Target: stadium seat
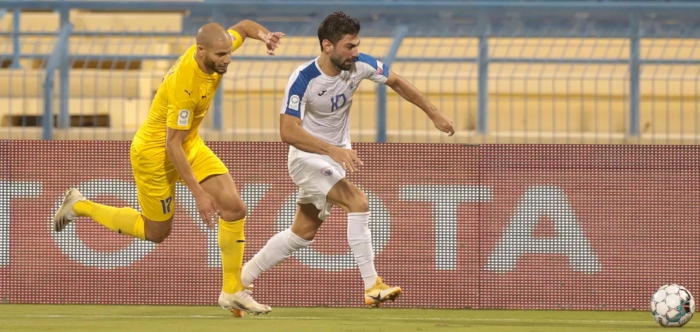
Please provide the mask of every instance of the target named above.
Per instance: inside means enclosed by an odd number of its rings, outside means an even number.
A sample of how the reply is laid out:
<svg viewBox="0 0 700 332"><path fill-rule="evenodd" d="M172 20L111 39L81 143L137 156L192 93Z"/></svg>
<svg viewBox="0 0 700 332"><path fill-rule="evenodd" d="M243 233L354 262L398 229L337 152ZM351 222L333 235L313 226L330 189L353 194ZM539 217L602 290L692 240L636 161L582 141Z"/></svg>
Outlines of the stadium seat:
<svg viewBox="0 0 700 332"><path fill-rule="evenodd" d="M624 39L546 38L504 38L489 39L489 56L493 58L550 59L549 63L510 63L494 62L489 65L489 131L508 133L578 133L623 134L627 129L628 67L626 63L600 65L562 63L560 59L582 59L599 58L626 61L629 53L629 42ZM70 16L76 30L68 43L71 57L69 113L73 116L91 116L102 120L83 124L133 132L143 120L163 74L194 41L192 36L160 36L153 32L180 32L184 13L176 12L140 14L72 11ZM478 40L474 38L429 38L408 36L404 39L392 68L411 81L439 107L455 119L458 130L474 132L477 121L478 67L474 60L478 53ZM249 42L236 53L223 82L223 128L240 132L256 130L263 135L272 135L276 132L279 103L289 75L302 61L265 61L264 45ZM643 132L658 132L680 134L695 130L700 120L694 107L699 66L644 65L641 72L641 120ZM0 119L3 126L24 126L26 119L18 115L37 116L43 114L43 84L45 73L45 59L22 59L20 70L0 69ZM22 53L48 56L55 46L59 18L57 13L31 12L21 14L22 31L44 32L38 35L22 37ZM388 132L429 132L434 129L422 112L390 91L387 106ZM648 39L641 42L642 57L658 59L699 58L700 52L692 40L668 39ZM360 86L351 118L352 124L360 132L372 133L376 127L377 109L376 85L368 82ZM283 47L278 50L278 56L298 56L310 59L318 55L318 42L315 37L287 36ZM381 58L388 53L392 38L364 36L361 51ZM11 54L14 46L9 36L0 37L0 54ZM134 35L81 35L81 31L141 32ZM452 57L456 59L471 59L458 62L407 61L432 57ZM12 31L12 15L5 15L0 21L0 31ZM59 94L57 74L53 96ZM211 116L206 119L206 127L213 127ZM154 55L170 57L161 59L146 58ZM261 55L260 61L246 58Z"/></svg>

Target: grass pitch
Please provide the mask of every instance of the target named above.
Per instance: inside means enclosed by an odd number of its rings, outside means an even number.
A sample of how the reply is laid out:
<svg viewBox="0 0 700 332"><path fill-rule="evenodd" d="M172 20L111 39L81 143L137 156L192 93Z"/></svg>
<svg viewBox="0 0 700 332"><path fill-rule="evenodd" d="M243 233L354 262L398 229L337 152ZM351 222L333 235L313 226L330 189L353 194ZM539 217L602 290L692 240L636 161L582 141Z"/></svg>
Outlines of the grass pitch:
<svg viewBox="0 0 700 332"><path fill-rule="evenodd" d="M381 308L377 309L295 308L275 307L270 315L235 318L229 313L216 307L159 306L40 305L19 305L1 304L0 309L0 331L129 331L196 331L261 331L268 332L283 331L287 332L362 331L506 331L521 332L572 331L661 331L661 327L654 322L649 312L539 311L509 310L430 310ZM700 331L700 318L695 317L682 329Z"/></svg>

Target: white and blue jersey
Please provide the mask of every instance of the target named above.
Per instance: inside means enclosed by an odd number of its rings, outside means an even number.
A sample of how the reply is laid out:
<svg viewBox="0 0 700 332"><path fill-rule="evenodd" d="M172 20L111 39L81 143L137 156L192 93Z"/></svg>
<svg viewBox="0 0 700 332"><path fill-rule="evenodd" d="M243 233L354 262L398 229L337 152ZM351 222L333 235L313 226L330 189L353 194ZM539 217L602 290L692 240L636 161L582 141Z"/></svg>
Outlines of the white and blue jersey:
<svg viewBox="0 0 700 332"><path fill-rule="evenodd" d="M352 103L354 93L363 79L369 79L377 83L383 84L387 81L390 69L381 62L369 55L360 53L352 68L333 77L327 75L322 72L318 64L318 58L305 63L298 67L289 78L281 108L281 113L297 117L302 119L302 127L313 136L335 146L351 149L349 126L349 113ZM289 158L299 157L305 153L290 145Z"/></svg>

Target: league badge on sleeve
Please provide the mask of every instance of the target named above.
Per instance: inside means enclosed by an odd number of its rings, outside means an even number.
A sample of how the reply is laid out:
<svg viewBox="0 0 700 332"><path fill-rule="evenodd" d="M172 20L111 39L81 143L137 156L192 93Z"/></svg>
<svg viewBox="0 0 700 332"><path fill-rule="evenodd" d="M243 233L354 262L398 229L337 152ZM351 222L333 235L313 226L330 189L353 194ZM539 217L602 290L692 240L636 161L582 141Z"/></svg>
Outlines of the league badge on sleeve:
<svg viewBox="0 0 700 332"><path fill-rule="evenodd" d="M178 123L179 126L186 126L189 122L190 115L190 111L185 109L181 110L180 110L179 114Z"/></svg>
<svg viewBox="0 0 700 332"><path fill-rule="evenodd" d="M289 104L288 107L293 110L298 111L299 109L300 98L296 95L292 95L290 98Z"/></svg>

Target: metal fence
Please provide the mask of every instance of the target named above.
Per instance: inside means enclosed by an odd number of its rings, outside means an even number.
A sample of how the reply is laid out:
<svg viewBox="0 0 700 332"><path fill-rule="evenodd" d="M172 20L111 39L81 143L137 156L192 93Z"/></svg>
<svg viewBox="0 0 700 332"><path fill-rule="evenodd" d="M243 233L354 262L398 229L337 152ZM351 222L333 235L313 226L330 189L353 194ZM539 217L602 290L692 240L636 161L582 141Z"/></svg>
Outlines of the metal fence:
<svg viewBox="0 0 700 332"><path fill-rule="evenodd" d="M458 133L452 138L440 134L418 108L400 99L391 89L369 82L363 83L355 96L351 118L353 141L395 142L524 143L608 143L699 144L700 116L698 105L700 50L696 49L700 23L700 3L670 2L455 2L373 2L360 0L346 3L306 1L141 2L121 1L0 1L5 11L0 24L0 138L27 139L130 139L148 112L151 100L166 69L194 41L193 34L201 23L214 20L228 26L245 17L288 34L277 56L267 57L261 44L249 41L236 54L201 132L207 140L278 140L278 110L288 77L296 66L319 55L315 30L325 13L341 9L359 18L363 25L361 51L375 56L413 83L454 120Z"/></svg>

